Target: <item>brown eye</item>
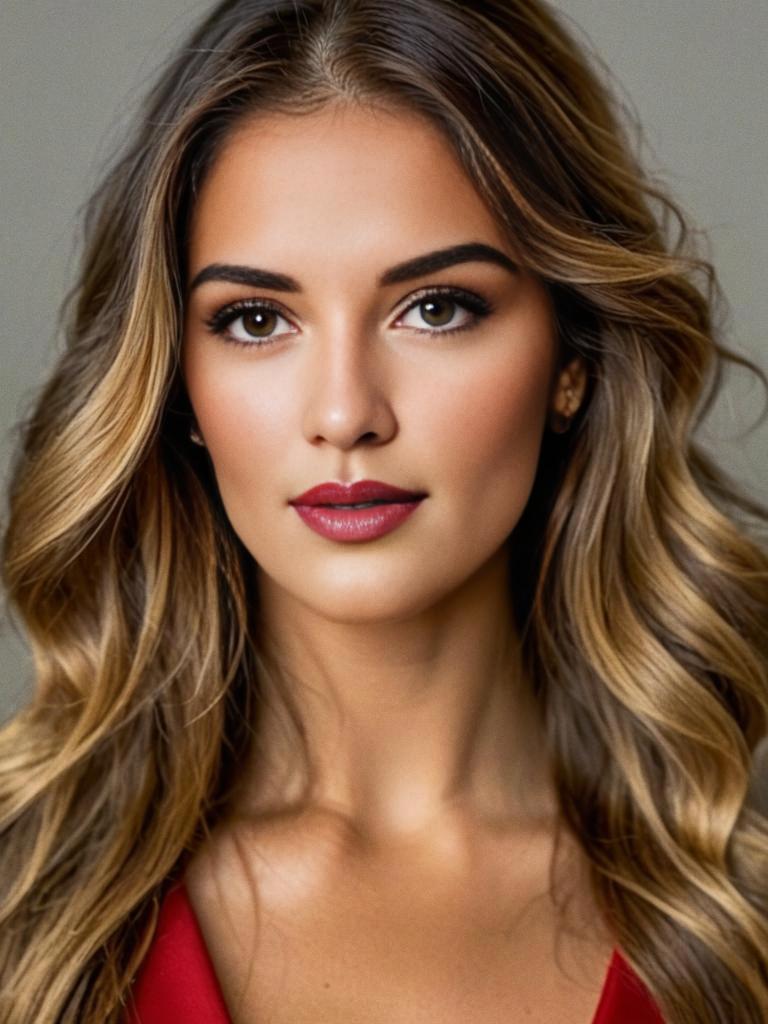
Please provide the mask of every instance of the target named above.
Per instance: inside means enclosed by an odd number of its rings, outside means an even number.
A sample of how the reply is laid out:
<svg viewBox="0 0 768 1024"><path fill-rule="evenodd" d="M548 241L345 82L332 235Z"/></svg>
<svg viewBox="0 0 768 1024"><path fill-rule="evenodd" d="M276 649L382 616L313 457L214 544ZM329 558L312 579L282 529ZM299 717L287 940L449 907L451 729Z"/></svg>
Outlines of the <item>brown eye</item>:
<svg viewBox="0 0 768 1024"><path fill-rule="evenodd" d="M254 337L261 338L269 335L274 330L278 315L274 310L266 309L256 309L242 315L241 319L243 327L246 333Z"/></svg>
<svg viewBox="0 0 768 1024"><path fill-rule="evenodd" d="M443 291L432 291L417 297L398 320L397 324L423 334L443 335L471 328L492 312L492 307L487 300L463 289L450 288Z"/></svg>
<svg viewBox="0 0 768 1024"><path fill-rule="evenodd" d="M454 314L456 304L450 299L442 297L432 297L427 299L422 300L418 305L422 312L422 317L426 322L432 326L443 326L451 320Z"/></svg>
<svg viewBox="0 0 768 1024"><path fill-rule="evenodd" d="M279 310L264 303L238 303L222 308L209 319L205 321L209 329L215 334L221 335L226 341L238 344L262 347L287 335L297 333L294 327Z"/></svg>

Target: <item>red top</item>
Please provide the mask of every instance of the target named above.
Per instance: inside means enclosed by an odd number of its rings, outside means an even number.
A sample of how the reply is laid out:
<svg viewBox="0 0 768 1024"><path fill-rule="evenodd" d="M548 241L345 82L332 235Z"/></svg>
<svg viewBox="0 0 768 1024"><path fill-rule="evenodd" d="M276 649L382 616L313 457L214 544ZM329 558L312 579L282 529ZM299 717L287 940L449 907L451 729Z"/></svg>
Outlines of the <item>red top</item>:
<svg viewBox="0 0 768 1024"><path fill-rule="evenodd" d="M167 895L161 908L154 939L132 991L132 1002L124 1024L169 1024L182 1021L186 1024L232 1024L205 944L183 883L179 883ZM616 948L608 967L599 1002L591 1024L664 1024L663 1019L637 976Z"/></svg>

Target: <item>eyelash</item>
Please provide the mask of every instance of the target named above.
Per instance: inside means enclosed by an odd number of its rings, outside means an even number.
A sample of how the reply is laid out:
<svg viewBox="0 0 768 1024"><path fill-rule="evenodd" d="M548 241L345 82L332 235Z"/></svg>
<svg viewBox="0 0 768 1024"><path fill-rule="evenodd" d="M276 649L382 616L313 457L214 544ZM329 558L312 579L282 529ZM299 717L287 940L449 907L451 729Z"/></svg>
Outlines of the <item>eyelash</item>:
<svg viewBox="0 0 768 1024"><path fill-rule="evenodd" d="M493 307L486 299L463 289L450 286L437 286L422 291L416 294L410 304L403 310L398 319L402 318L413 309L435 296L448 298L471 314L470 318L466 323L448 329L408 328L420 334L437 335L452 334L475 327L479 322L493 312ZM278 305L268 300L245 299L229 304L216 311L212 316L205 320L206 326L212 333L221 337L228 343L246 348L263 348L277 342L283 335L277 335L273 338L267 337L260 339L254 335L253 341L243 341L228 334L226 328L243 314L254 311L272 312L289 319Z"/></svg>

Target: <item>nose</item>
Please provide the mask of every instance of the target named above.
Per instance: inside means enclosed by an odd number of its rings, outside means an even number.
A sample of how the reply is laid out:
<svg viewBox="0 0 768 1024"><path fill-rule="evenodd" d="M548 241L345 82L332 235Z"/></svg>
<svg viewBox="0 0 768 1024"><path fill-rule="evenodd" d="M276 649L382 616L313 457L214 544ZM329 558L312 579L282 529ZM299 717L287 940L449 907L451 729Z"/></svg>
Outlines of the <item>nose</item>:
<svg viewBox="0 0 768 1024"><path fill-rule="evenodd" d="M381 444L390 440L397 431L397 423L390 399L391 387L381 348L361 328L339 327L323 333L311 347L307 370L303 417L304 437L314 445L325 443L345 451L360 443Z"/></svg>

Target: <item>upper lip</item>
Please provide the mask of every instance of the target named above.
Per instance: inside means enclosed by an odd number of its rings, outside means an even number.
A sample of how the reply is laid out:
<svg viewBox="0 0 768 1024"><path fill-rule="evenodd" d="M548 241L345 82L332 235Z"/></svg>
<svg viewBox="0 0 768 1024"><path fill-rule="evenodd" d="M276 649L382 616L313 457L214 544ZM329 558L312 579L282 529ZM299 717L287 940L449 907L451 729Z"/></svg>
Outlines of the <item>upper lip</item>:
<svg viewBox="0 0 768 1024"><path fill-rule="evenodd" d="M376 480L363 480L347 484L332 482L325 482L311 488L288 502L293 505L299 504L306 505L349 504L380 500L385 501L411 501L425 497L426 493L409 491Z"/></svg>

